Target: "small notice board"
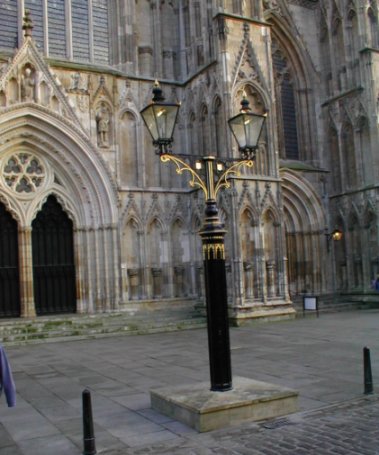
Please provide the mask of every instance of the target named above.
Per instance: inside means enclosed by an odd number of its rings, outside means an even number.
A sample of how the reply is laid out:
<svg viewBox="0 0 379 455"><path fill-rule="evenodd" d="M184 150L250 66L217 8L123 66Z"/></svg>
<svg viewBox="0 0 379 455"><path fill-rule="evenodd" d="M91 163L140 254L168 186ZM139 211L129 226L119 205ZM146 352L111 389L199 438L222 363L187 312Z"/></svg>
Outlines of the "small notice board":
<svg viewBox="0 0 379 455"><path fill-rule="evenodd" d="M317 316L319 316L318 297L316 296L303 296L303 313L304 315L306 311L313 311L317 313Z"/></svg>

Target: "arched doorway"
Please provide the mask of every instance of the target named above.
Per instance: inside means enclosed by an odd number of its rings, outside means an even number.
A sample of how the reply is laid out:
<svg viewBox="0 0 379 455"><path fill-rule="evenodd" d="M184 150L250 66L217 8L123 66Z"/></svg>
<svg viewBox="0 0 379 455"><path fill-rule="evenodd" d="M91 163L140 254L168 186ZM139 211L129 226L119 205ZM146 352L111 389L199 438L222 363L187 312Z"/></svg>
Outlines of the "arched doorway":
<svg viewBox="0 0 379 455"><path fill-rule="evenodd" d="M41 315L65 313L72 313L76 311L76 296L75 275L73 233L73 224L54 196L49 196L42 208L32 223L32 239L34 290L35 307L37 315Z"/></svg>
<svg viewBox="0 0 379 455"><path fill-rule="evenodd" d="M6 209L4 205L0 203L0 317L16 317L20 315L19 271L18 248L18 228L17 223Z"/></svg>
<svg viewBox="0 0 379 455"><path fill-rule="evenodd" d="M304 292L319 294L326 292L328 279L324 262L329 260L326 249L325 233L326 221L320 198L309 182L296 172L283 168L281 172L283 195L284 217L286 239L287 261L287 274L289 290L292 298L300 297Z"/></svg>

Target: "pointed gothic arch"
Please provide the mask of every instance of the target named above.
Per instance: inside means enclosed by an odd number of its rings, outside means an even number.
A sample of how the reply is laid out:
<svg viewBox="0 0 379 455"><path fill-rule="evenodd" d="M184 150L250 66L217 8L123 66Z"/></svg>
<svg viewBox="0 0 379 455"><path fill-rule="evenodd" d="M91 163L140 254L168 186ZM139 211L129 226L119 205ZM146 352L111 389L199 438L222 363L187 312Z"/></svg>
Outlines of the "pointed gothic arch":
<svg viewBox="0 0 379 455"><path fill-rule="evenodd" d="M325 246L323 236L326 221L321 202L316 192L309 183L292 171L282 171L283 206L284 210L284 223L286 242L288 277L288 282L290 293L294 297L305 291L312 292L318 292L325 290L326 284L322 263Z"/></svg>
<svg viewBox="0 0 379 455"><path fill-rule="evenodd" d="M267 17L267 21L273 25L272 30L272 54L279 50L285 58L286 66L289 71L283 80L287 85L285 92L289 94L289 104L283 103L277 116L289 115L286 109L292 112L293 118L296 123L296 131L290 131L286 132L284 122L282 122L283 134L283 138L295 134L297 141L291 146L297 159L304 160L319 160L318 151L315 142L315 125L313 119L315 115L315 111L309 107L314 105L313 92L311 88L314 83L311 76L315 74L315 69L307 52L300 42L294 34L294 30L288 22L273 12L268 12ZM293 122L287 126L292 129ZM281 84L277 84L277 89L281 88ZM280 98L278 90L277 97Z"/></svg>
<svg viewBox="0 0 379 455"><path fill-rule="evenodd" d="M72 313L76 312L76 284L75 261L73 234L73 224L54 195L49 195L32 223L32 247L33 269L34 298L37 315Z"/></svg>
<svg viewBox="0 0 379 455"><path fill-rule="evenodd" d="M141 299L143 295L143 286L142 286L144 274L142 265L144 262L142 243L143 243L143 230L141 221L134 214L130 214L122 225L123 225L121 241L121 259L122 281L122 301L134 300Z"/></svg>
<svg viewBox="0 0 379 455"><path fill-rule="evenodd" d="M20 256L23 263L23 275L21 279L22 298L21 309L23 316L33 316L35 312L32 284L31 243L30 225L49 194L54 194L73 223L75 252L76 278L78 289L76 307L77 312L91 312L97 309L109 309L118 305L118 261L115 232L117 216L117 196L114 183L104 162L85 135L68 121L44 107L35 105L27 107L21 104L5 109L0 116L0 124L3 142L0 147L2 159L1 187L11 208L19 212L20 226ZM31 181L38 181L37 175L28 181L26 173L21 179L22 185L12 187L5 183L6 174L3 162L15 153L25 153L30 159L30 169L43 165L44 180L39 184L32 186ZM19 173L31 172L27 169L19 167ZM105 278L100 274L100 270L106 270Z"/></svg>

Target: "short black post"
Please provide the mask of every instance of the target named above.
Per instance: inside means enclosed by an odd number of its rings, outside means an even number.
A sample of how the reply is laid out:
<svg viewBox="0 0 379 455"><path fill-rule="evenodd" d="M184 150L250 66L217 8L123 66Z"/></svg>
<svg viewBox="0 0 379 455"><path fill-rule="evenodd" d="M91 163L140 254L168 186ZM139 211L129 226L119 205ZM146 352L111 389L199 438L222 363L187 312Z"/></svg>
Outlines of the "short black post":
<svg viewBox="0 0 379 455"><path fill-rule="evenodd" d="M83 416L83 440L84 446L83 455L95 455L96 453L95 441L92 412L91 395L89 390L85 389L82 394Z"/></svg>
<svg viewBox="0 0 379 455"><path fill-rule="evenodd" d="M373 387L372 372L371 367L370 352L369 348L365 347L364 347L363 351L364 363L364 394L372 394L373 392Z"/></svg>

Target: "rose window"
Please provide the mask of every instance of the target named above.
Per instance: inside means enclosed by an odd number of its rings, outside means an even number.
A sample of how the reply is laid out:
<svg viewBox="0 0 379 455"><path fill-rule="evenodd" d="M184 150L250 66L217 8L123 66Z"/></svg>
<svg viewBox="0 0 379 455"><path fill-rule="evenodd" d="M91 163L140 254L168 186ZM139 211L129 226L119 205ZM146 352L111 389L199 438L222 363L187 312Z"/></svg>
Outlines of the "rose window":
<svg viewBox="0 0 379 455"><path fill-rule="evenodd" d="M11 156L5 163L3 167L3 178L7 186L17 193L35 193L45 180L45 170L39 159L33 155L28 153L19 153Z"/></svg>

